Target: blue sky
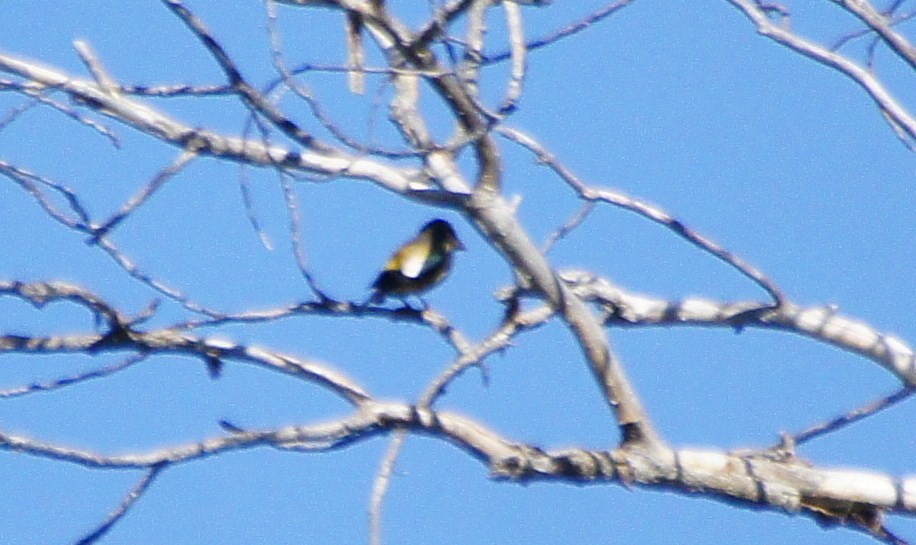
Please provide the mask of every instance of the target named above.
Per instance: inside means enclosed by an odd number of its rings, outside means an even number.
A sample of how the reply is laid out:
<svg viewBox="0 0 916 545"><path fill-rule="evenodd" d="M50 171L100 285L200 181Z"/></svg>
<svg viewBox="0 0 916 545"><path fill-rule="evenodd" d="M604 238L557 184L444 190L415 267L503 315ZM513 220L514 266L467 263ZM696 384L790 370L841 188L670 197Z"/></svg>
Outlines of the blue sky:
<svg viewBox="0 0 916 545"><path fill-rule="evenodd" d="M759 37L741 14L726 2L641 1L583 33L531 54L524 98L508 124L536 137L585 181L652 201L765 271L799 305L836 304L841 311L916 343L914 155L899 143L870 100L850 80ZM866 536L844 530L823 530L809 519L740 509L705 499L617 486L494 483L481 463L442 441L411 436L400 459L385 508L385 543L418 543L872 543ZM723 449L770 446L781 431L797 431L894 391L897 381L874 363L800 337L775 332L652 328L610 330L612 341L663 436L675 446L696 445ZM373 479L389 441L382 437L323 455L254 449L171 468L101 543L368 543L368 505ZM317 387L232 362L215 382L197 360L159 357L105 379L46 394L0 400L0 429L47 441L113 453L142 451L217 435L220 418L259 429L340 416L346 407ZM244 216L237 164L197 160L120 227L113 238L143 269L203 303L229 311L277 307L309 297L291 254L283 195L275 174L248 170L255 211L275 249L266 250ZM424 207L365 183L342 180L297 181L308 261L319 282L335 298L363 301L370 281L392 248L432 217L448 217L468 247L447 282L427 300L475 340L486 334L502 317L492 292L513 282L510 268L468 223L452 212ZM159 2L51 2L3 0L0 50L86 77L71 41L85 38L118 80L139 84L223 82L220 72L178 21ZM483 420L508 437L546 447L611 448L618 439L615 424L567 330L555 323L523 335L507 354L489 359L490 385L472 371L451 387L439 406ZM207 333L317 359L342 370L380 398L413 401L454 356L431 331L374 317L355 320L302 317L275 324L215 329ZM555 266L588 268L635 292L670 298L764 299L756 286L655 224L624 211L601 207L550 255ZM115 124L122 148L49 110L35 107L0 132L0 158L65 183L78 192L96 218L106 218L179 153ZM0 453L0 543L72 543L102 520L140 476ZM136 314L159 295L131 280L106 256L46 217L26 194L5 179L0 184L0 279L65 280L81 284ZM818 465L866 468L899 476L912 472L916 445L911 402L803 447L799 453ZM535 240L541 243L580 206L570 191L526 151L501 139L506 194L522 196L518 216ZM202 0L190 3L256 84L272 79L263 4L253 1L226 4ZM344 39L339 16L330 11L299 12L280 9L288 63L341 64ZM360 137L367 135L366 115L375 115L375 137L394 144L385 108L372 105L378 80L370 78L366 97L350 95L340 75L314 74L306 80L334 117ZM84 310L60 304L39 310L0 298L0 332L91 332L93 322ZM3 357L0 389L119 361L118 356ZM151 101L178 118L233 134L241 132L245 111L223 98ZM826 7L800 6L792 28L830 40L858 27ZM586 14L599 3L524 10L529 37L541 36ZM883 51L877 65L903 102L916 103L912 78ZM485 72L486 98L500 98L508 66L498 65ZM151 324L164 325L187 316L178 306L165 301ZM451 127L430 95L423 102L440 134ZM390 2L411 23L426 13L407 2ZM916 539L916 525L897 516L888 526ZM0 94L0 112L21 103L21 98ZM493 41L503 35L497 9L492 18ZM307 120L303 107L286 98L288 110Z"/></svg>

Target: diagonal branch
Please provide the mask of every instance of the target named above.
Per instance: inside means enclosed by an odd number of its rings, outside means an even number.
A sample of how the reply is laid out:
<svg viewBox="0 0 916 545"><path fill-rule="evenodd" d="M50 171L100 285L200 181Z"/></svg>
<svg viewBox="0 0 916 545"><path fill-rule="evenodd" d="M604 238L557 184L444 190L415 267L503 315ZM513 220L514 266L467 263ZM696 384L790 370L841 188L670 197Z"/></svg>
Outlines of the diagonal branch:
<svg viewBox="0 0 916 545"><path fill-rule="evenodd" d="M757 284L770 295L777 307L785 302L785 297L776 284L756 268L709 238L691 229L663 209L619 192L608 189L595 189L586 184L535 139L518 130L503 126L497 129L499 133L533 152L540 163L546 165L571 187L575 190L579 198L589 203L604 202L628 210L666 227L695 246L726 263Z"/></svg>
<svg viewBox="0 0 916 545"><path fill-rule="evenodd" d="M226 75L231 86L236 89L248 106L264 116L285 134L296 142L307 148L311 148L326 154L334 154L336 150L309 134L283 114L279 109L262 95L244 79L233 61L199 18L186 8L180 0L161 0L165 5L180 18L210 53Z"/></svg>
<svg viewBox="0 0 916 545"><path fill-rule="evenodd" d="M886 45L914 70L916 70L916 48L904 36L893 29L887 16L877 11L869 2L860 0L831 0L857 17L879 36Z"/></svg>
<svg viewBox="0 0 916 545"><path fill-rule="evenodd" d="M115 524L119 522L145 493L161 472L167 466L161 465L157 465L149 468L143 478L132 488L118 507L113 511L109 515L104 522L91 532L75 543L78 545L89 545L96 542L107 534Z"/></svg>
<svg viewBox="0 0 916 545"><path fill-rule="evenodd" d="M759 1L749 0L726 0L744 13L756 26L760 34L800 54L837 71L850 78L864 90L891 122L894 127L906 135L905 143L916 139L916 120L885 87L875 75L861 66L838 53L797 35L773 22L767 15Z"/></svg>
<svg viewBox="0 0 916 545"><path fill-rule="evenodd" d="M89 371L68 376L45 382L34 382L22 387L0 390L0 399L18 397L40 392L46 392L59 389L81 383L90 380L106 377L126 369L147 358L149 354L137 354L128 357L118 363Z"/></svg>
<svg viewBox="0 0 916 545"><path fill-rule="evenodd" d="M95 82L72 77L62 72L13 57L0 51L0 70L17 75L45 88L53 88L69 95L72 100L162 141L203 155L249 164L329 176L344 176L359 180L371 181L385 188L421 202L439 205L456 202L455 196L436 190L422 170L411 168L398 168L367 157L346 154L338 150L332 153L314 149L293 150L276 144L267 145L256 139L246 139L224 135L177 121L164 113L136 100L123 96L106 94Z"/></svg>
<svg viewBox="0 0 916 545"><path fill-rule="evenodd" d="M525 49L530 52L553 44L561 40L586 30L595 24L625 8L636 0L616 0L582 19L542 38L525 43ZM485 64L499 63L511 59L515 53L511 50L492 55L484 59Z"/></svg>
<svg viewBox="0 0 916 545"><path fill-rule="evenodd" d="M160 189L183 170L197 155L193 152L185 150L172 163L160 171L141 189L139 193L130 198L122 207L107 220L100 225L92 229L95 239L105 236L114 228L126 219L138 208L146 202Z"/></svg>
<svg viewBox="0 0 916 545"><path fill-rule="evenodd" d="M517 270L527 277L533 286L561 316L574 334L593 375L617 419L624 444L636 448L660 451L664 445L615 353L599 321L581 298L555 276L550 264L516 220L511 206L499 196L488 192L475 192L468 204L468 212L475 220L490 242L507 256Z"/></svg>

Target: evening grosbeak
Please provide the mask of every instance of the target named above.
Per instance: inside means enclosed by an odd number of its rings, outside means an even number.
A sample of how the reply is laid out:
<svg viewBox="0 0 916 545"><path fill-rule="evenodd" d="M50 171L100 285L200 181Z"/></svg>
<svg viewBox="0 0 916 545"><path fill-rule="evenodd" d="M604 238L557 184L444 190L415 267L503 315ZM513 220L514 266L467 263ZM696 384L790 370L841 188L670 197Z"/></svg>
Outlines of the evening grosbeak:
<svg viewBox="0 0 916 545"><path fill-rule="evenodd" d="M381 303L387 296L394 296L402 299L411 294L417 295L429 289L444 279L450 270L452 262L452 255L455 250L466 250L449 223L441 219L436 219L427 223L414 238L404 244L390 257L383 270L371 285L374 290L370 303Z"/></svg>

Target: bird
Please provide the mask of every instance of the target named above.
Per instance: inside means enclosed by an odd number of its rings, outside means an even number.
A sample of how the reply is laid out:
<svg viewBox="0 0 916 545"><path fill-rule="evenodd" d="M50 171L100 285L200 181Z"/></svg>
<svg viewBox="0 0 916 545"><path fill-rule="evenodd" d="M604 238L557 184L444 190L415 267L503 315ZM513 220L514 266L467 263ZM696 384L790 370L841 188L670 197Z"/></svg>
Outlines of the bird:
<svg viewBox="0 0 916 545"><path fill-rule="evenodd" d="M465 250L465 246L458 238L451 224L441 219L435 219L425 224L416 236L399 247L391 256L380 273L370 286L375 290L369 301L376 304L383 302L389 296L399 297L407 307L406 297L410 295L419 295L442 281L450 271L452 263L452 254L457 250Z"/></svg>

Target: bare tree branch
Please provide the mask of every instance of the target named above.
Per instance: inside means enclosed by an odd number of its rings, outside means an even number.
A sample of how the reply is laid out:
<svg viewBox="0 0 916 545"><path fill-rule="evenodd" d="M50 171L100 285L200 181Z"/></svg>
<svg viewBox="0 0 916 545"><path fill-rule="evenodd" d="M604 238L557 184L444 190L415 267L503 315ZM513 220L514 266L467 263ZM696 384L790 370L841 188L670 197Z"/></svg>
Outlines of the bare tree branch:
<svg viewBox="0 0 916 545"><path fill-rule="evenodd" d="M126 97L110 96L98 88L97 84L71 77L60 72L35 65L0 52L0 70L11 72L40 85L56 88L68 94L73 100L165 142L200 154L262 166L278 166L284 169L298 170L331 176L344 176L380 183L389 189L426 202L440 203L451 199L434 189L419 170L395 168L367 158L349 156L339 151L328 153L306 149L295 151L276 145L268 147L257 141L223 136L205 129L197 129L179 122L158 111Z"/></svg>
<svg viewBox="0 0 916 545"><path fill-rule="evenodd" d="M909 65L911 69L916 70L916 48L901 34L895 31L889 23L889 18L879 12L868 2L860 0L831 0L835 3L854 15L880 36L883 42L895 53Z"/></svg>
<svg viewBox="0 0 916 545"><path fill-rule="evenodd" d="M66 331L0 330L0 356L81 355L109 358L88 371L60 373L51 380L26 379L0 392L0 400L84 385L158 356L177 356L204 363L214 378L227 364L251 366L344 401L344 412L331 417L305 417L294 425L259 430L221 419L221 434L173 446L110 454L0 430L0 450L97 469L146 472L116 508L78 543L100 541L146 493L162 470L245 449L265 448L304 453L328 453L375 438L392 436L369 498L369 538L381 545L384 505L409 434L449 443L481 462L496 480L632 486L696 495L743 507L804 516L821 524L846 526L884 543L906 543L883 525L886 513L916 514L916 478L821 466L800 456L795 447L903 402L916 390L916 355L907 341L827 305L804 306L790 300L772 278L664 210L619 191L588 185L533 137L505 124L525 98L531 52L588 29L634 2L617 0L542 39L528 42L523 9L550 3L542 0L430 0L426 19L417 24L393 4L377 0L268 0L266 82L244 76L240 59L182 0L161 0L222 74L214 84L123 84L85 39L72 44L88 75L81 77L0 50L0 89L16 102L0 119L0 132L27 121L37 106L46 106L120 145L114 131L98 120L103 116L136 131L153 144L178 148L177 156L101 223L90 214L95 202L63 176L31 171L28 160L0 158L0 175L37 205L38 212L110 257L128 284L165 296L166 309L155 301L134 313L74 282L0 279L0 295L45 311L49 303L62 302L86 311L94 323ZM904 384L901 390L784 438L779 445L731 451L672 447L655 425L612 342L614 327L644 328L660 326L772 330L836 347L879 364ZM386 309L332 296L317 279L301 233L306 201L298 201L296 181L337 183L345 179L370 182L395 197L462 216L513 270L514 281L496 295L497 323L477 328L433 307ZM235 161L249 224L270 245L253 204L247 169L259 166L276 174L285 206L290 254L312 294L234 312L197 303L198 294L173 288L146 253L125 251L117 228L174 180L191 162ZM555 321L567 329L616 421L620 437L610 432L597 448L543 448L492 430L486 422L443 409L445 393L471 368L480 368L485 385L498 354L509 353L529 332ZM611 204L660 225L732 268L768 293L769 301L670 300L638 294L587 271L562 270L552 249L573 230L583 230L597 204ZM450 355L413 401L382 401L336 365L267 346L222 338L231 329L301 319L383 320L396 327L419 327ZM875 52L880 44L893 51L897 65L916 70L916 52L900 26L913 16L896 0L882 12L866 1L831 0L867 27L830 49L791 31L788 8L758 0L729 0L764 36L849 77L863 88L905 143L916 142L916 120L878 75ZM551 236L539 250L512 197L503 193L503 178L511 179L496 133L529 151L563 181L582 206L564 223L542 225ZM330 15L346 28L336 61L287 63L279 17L319 8L335 10ZM367 75L378 85L366 131L356 131L310 76L319 71L349 82L352 93L364 94ZM166 98L220 100L247 115L238 132L228 133L173 117ZM376 112L384 102L399 138L393 144L375 141ZM869 36L863 65L838 50L857 36ZM488 66L510 60L495 87ZM446 119L428 116L430 102ZM505 17L505 27L492 23L497 12ZM371 352L359 356L369 361L382 358Z"/></svg>
<svg viewBox="0 0 916 545"><path fill-rule="evenodd" d="M760 34L798 53L845 75L861 86L869 96L873 100L895 129L899 129L902 133L904 143L909 146L916 137L916 120L906 108L898 101L875 75L849 59L825 47L797 35L771 21L761 3L754 0L728 0L728 2L744 13L754 24Z"/></svg>
<svg viewBox="0 0 916 545"><path fill-rule="evenodd" d="M898 479L871 472L816 467L792 453L779 450L722 452L713 450L683 449L650 452L625 447L609 451L577 449L545 450L512 441L470 419L451 413L422 410L396 403L366 402L351 416L312 425L264 431L243 431L191 444L139 454L109 456L77 449L68 449L0 432L0 448L92 467L121 468L155 468L193 461L227 451L264 446L283 447L290 444L319 444L321 449L334 449L383 433L406 429L443 439L470 453L489 466L493 478L526 482L535 480L596 484L612 483L661 487L684 494L698 494L727 502L806 516L880 535L884 513L916 513L915 478Z"/></svg>
<svg viewBox="0 0 916 545"><path fill-rule="evenodd" d="M840 314L837 308L828 306L804 307L789 303L776 308L754 302L718 302L710 299L692 298L679 301L672 301L628 293L615 285L588 272L566 271L561 275L584 299L607 305L606 323L629 326L672 325L712 326L736 328L755 327L781 330L802 335L870 359L892 373L908 387L916 386L916 360L913 349L903 340L891 334L881 332L869 324Z"/></svg>
<svg viewBox="0 0 916 545"><path fill-rule="evenodd" d="M106 519L100 526L78 541L76 545L88 545L95 543L103 537L116 523L122 519L133 506L145 493L164 467L164 465L150 467L144 476L127 495L119 506Z"/></svg>
<svg viewBox="0 0 916 545"><path fill-rule="evenodd" d="M582 181L538 142L520 131L503 126L498 129L499 133L530 150L536 154L539 162L548 166L564 181L576 191L577 195L588 203L603 202L634 212L654 222L664 225L689 242L731 266L763 288L773 299L776 307L785 303L785 297L777 286L760 271L741 258L710 239L688 227L669 213L656 206L610 189L597 189L589 186Z"/></svg>
<svg viewBox="0 0 916 545"><path fill-rule="evenodd" d="M0 390L0 398L13 398L40 392L46 392L82 383L89 380L106 377L132 366L147 358L149 354L136 354L128 357L118 363L83 373L79 373L49 381L38 383L33 383L22 387Z"/></svg>

